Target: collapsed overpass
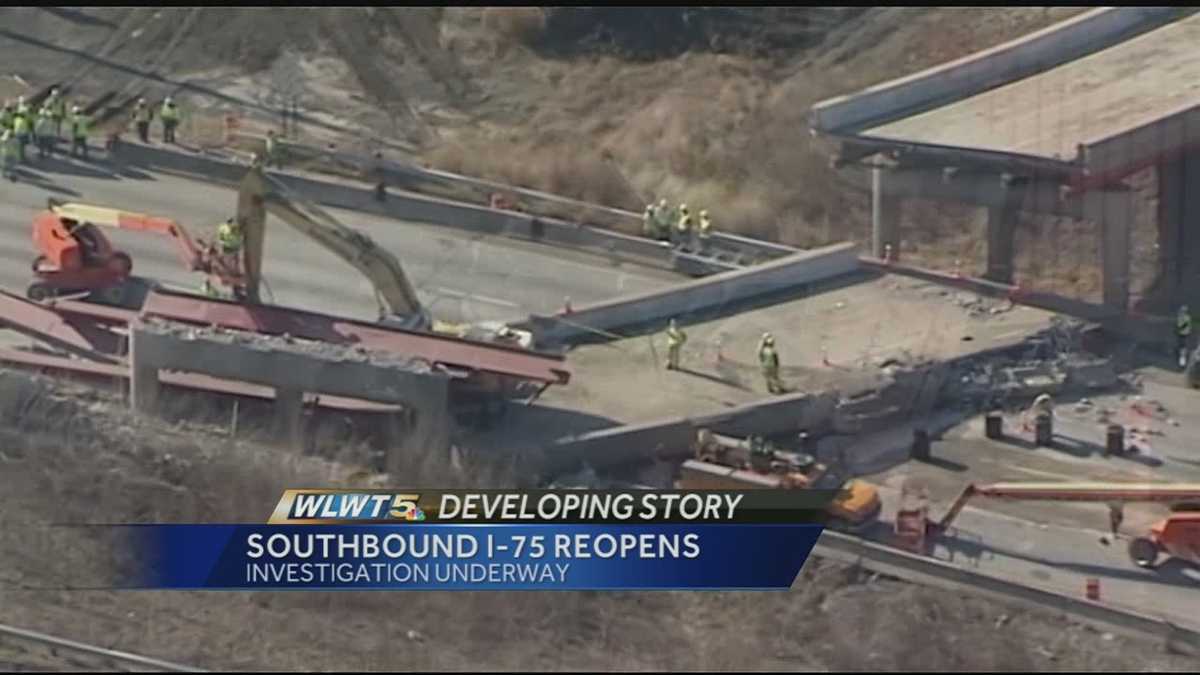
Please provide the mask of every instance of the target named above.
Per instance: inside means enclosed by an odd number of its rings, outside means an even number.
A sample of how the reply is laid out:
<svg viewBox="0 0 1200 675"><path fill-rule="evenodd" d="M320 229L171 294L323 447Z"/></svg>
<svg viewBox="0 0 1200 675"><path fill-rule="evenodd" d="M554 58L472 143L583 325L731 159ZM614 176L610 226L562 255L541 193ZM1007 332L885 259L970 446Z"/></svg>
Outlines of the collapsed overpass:
<svg viewBox="0 0 1200 675"><path fill-rule="evenodd" d="M881 259L888 250L900 256L899 206L907 198L956 201L988 209L987 279L1012 284L1015 216L1021 211L1085 219L1100 227L1104 303L1123 312L1129 305L1132 195L1125 178L1153 166L1158 178L1159 277L1154 302L1164 309L1186 300L1185 291L1200 282L1200 229L1184 225L1200 221L1200 40L1200 16L1193 7L1099 8L1019 39L910 76L817 104L810 113L811 130L838 143L834 165L863 164L872 170L873 253Z"/></svg>

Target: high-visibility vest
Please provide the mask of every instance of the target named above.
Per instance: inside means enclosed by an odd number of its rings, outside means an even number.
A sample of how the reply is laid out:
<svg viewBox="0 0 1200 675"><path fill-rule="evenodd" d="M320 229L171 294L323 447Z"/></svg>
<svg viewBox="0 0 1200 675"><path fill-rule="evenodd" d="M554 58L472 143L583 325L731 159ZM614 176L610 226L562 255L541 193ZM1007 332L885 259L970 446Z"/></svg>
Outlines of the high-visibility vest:
<svg viewBox="0 0 1200 675"><path fill-rule="evenodd" d="M690 214L682 214L678 221L677 228L679 232L684 233L688 232L692 227L692 219Z"/></svg>
<svg viewBox="0 0 1200 675"><path fill-rule="evenodd" d="M161 109L160 116L164 122L171 121L178 121L178 110L175 106L164 103Z"/></svg>
<svg viewBox="0 0 1200 675"><path fill-rule="evenodd" d="M765 345L759 350L759 356L760 364L764 370L774 370L778 369L779 365L778 355L773 346Z"/></svg>
<svg viewBox="0 0 1200 675"><path fill-rule="evenodd" d="M45 105L49 108L52 115L55 119L63 119L66 115L66 99L61 97L56 97L46 102L48 103Z"/></svg>
<svg viewBox="0 0 1200 675"><path fill-rule="evenodd" d="M72 136L76 139L86 139L90 131L90 120L86 113L77 113L72 116Z"/></svg>
<svg viewBox="0 0 1200 675"><path fill-rule="evenodd" d="M151 118L151 112L148 106L139 105L135 110L135 119L139 122L150 122Z"/></svg>
<svg viewBox="0 0 1200 675"><path fill-rule="evenodd" d="M26 115L16 115L13 119L13 131L17 136L28 134L30 130L30 126L28 118Z"/></svg>
<svg viewBox="0 0 1200 675"><path fill-rule="evenodd" d="M243 238L240 228L233 224L227 221L222 223L218 226L217 233L218 242L224 250L235 250L241 247Z"/></svg>
<svg viewBox="0 0 1200 675"><path fill-rule="evenodd" d="M1190 314L1180 314L1177 318L1177 333L1183 336L1187 336L1191 334L1192 324Z"/></svg>
<svg viewBox="0 0 1200 675"><path fill-rule="evenodd" d="M700 221L699 233L701 237L706 237L709 235L711 228L711 219L707 216L701 216Z"/></svg>
<svg viewBox="0 0 1200 675"><path fill-rule="evenodd" d="M51 112L44 108L35 119L34 126L34 132L39 136L48 134L51 129L51 125L53 121Z"/></svg>
<svg viewBox="0 0 1200 675"><path fill-rule="evenodd" d="M682 346L686 341L686 335L682 330L668 328L667 332L668 346L671 347Z"/></svg>

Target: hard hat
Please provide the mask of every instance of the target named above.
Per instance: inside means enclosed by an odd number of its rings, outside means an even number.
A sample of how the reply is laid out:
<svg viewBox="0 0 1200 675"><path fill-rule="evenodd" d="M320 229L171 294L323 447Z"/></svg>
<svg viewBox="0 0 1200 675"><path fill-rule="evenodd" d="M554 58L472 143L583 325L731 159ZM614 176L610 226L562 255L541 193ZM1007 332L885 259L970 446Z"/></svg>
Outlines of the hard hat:
<svg viewBox="0 0 1200 675"><path fill-rule="evenodd" d="M173 97L168 96L164 98L164 103L169 105L173 103L172 98Z"/></svg>
<svg viewBox="0 0 1200 675"><path fill-rule="evenodd" d="M25 100L25 97L21 94L18 98L18 104L24 104Z"/></svg>
<svg viewBox="0 0 1200 675"><path fill-rule="evenodd" d="M679 207L680 211L686 212L688 209L686 203L681 203Z"/></svg>
<svg viewBox="0 0 1200 675"><path fill-rule="evenodd" d="M668 204L667 200L664 198L659 200L659 206L665 208Z"/></svg>
<svg viewBox="0 0 1200 675"><path fill-rule="evenodd" d="M706 209L702 209L699 214L702 218L708 216L708 212Z"/></svg>
<svg viewBox="0 0 1200 675"><path fill-rule="evenodd" d="M146 102L147 101L143 98L139 98L138 103L138 105L144 105Z"/></svg>
<svg viewBox="0 0 1200 675"><path fill-rule="evenodd" d="M72 107L72 111L73 113L77 113L81 112L81 109L79 105L73 105Z"/></svg>
<svg viewBox="0 0 1200 675"><path fill-rule="evenodd" d="M650 204L645 207L645 211L648 213L652 212L655 208L653 204Z"/></svg>

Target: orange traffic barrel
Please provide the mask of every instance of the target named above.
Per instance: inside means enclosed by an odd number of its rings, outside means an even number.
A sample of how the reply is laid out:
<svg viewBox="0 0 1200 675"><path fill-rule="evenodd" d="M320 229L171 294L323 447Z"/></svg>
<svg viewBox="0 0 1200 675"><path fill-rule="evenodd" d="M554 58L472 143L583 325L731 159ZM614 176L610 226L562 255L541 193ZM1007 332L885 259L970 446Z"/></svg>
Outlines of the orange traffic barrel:
<svg viewBox="0 0 1200 675"><path fill-rule="evenodd" d="M1094 601L1100 601L1100 583L1098 579L1094 578L1088 578L1086 581L1085 591L1087 599Z"/></svg>

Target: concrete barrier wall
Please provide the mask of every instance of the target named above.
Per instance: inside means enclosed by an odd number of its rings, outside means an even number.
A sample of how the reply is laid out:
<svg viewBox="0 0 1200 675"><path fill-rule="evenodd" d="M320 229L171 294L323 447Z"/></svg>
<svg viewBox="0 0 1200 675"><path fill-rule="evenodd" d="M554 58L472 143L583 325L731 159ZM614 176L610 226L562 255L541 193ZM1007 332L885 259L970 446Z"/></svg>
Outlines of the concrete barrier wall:
<svg viewBox="0 0 1200 675"><path fill-rule="evenodd" d="M285 144L290 147L298 147L304 156L324 156L343 166L356 168L361 171L379 171L389 186L399 186L419 192L422 187L436 186L473 194L477 199L485 200L496 192L517 195L536 212L551 206L561 218L564 211L575 212L574 220L605 227L641 227L641 214L617 208L587 202L541 191L385 159L378 160L345 152L331 152L321 149ZM785 245L748 238L721 232L714 232L712 239L714 246L759 259L769 259L794 253L797 249Z"/></svg>
<svg viewBox="0 0 1200 675"><path fill-rule="evenodd" d="M853 134L867 128L986 91L1105 49L1141 32L1163 25L1195 10L1170 7L1127 7L1097 9L1002 45L896 80L880 84L857 93L821 102L814 106L810 114L810 128L831 134Z"/></svg>
<svg viewBox="0 0 1200 675"><path fill-rule="evenodd" d="M669 318L712 309L764 295L818 282L858 270L857 247L854 243L842 243L806 252L799 253L750 268L713 275L669 288L603 302L579 309L566 317L534 315L525 327L536 332L540 344L564 343L617 329L663 321Z"/></svg>
<svg viewBox="0 0 1200 675"><path fill-rule="evenodd" d="M504 236L585 250L604 256L675 270L675 264L669 247L651 240L548 218L538 218L526 214L414 194L389 191L384 201L378 201L372 188L340 181L319 179L290 173L271 171L271 175L289 188L322 205L401 219L457 228L470 232ZM168 149L127 143L122 145L113 159L121 163L227 185L235 185L245 174L249 167L222 158L184 153Z"/></svg>
<svg viewBox="0 0 1200 675"><path fill-rule="evenodd" d="M686 456L691 448L695 427L690 419L681 417L605 429L591 432L572 438L561 439L545 448L541 473L548 477L577 470L585 463L597 469L650 461L657 457Z"/></svg>

